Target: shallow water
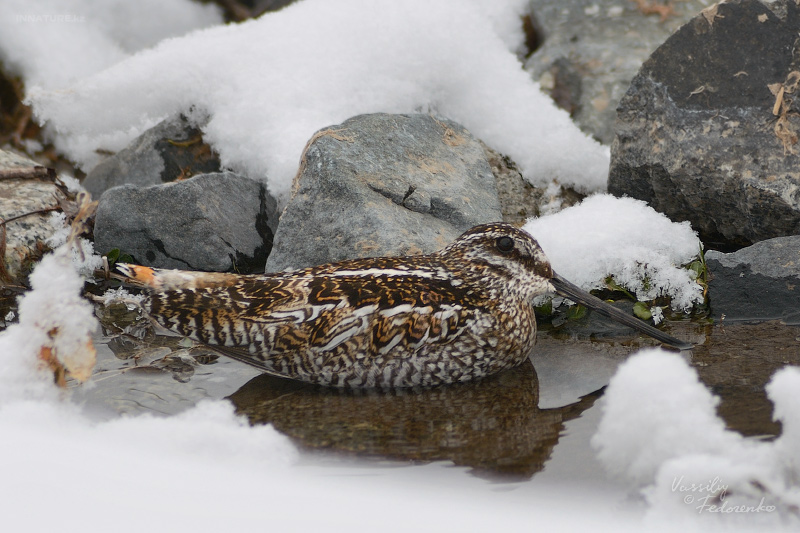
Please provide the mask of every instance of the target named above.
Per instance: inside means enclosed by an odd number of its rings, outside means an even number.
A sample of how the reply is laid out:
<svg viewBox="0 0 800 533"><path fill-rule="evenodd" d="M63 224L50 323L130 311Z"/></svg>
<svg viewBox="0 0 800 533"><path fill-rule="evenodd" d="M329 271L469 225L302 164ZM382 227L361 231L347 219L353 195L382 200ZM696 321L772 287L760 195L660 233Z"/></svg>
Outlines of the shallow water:
<svg viewBox="0 0 800 533"><path fill-rule="evenodd" d="M317 459L345 458L362 460L369 464L415 464L437 462L467 467L472 474L510 483L554 471L586 480L604 477L588 443L600 418L603 390L621 362L638 349L657 345L652 339L639 337L615 325L587 326L575 323L560 327L542 326L533 356L520 367L478 382L424 390L380 391L338 391L267 376L246 365L222 357L180 338L155 336L143 330L132 332L144 338L110 333L97 339L98 363L91 383L73 387L73 398L100 419L145 412L163 415L175 414L207 398L230 398L238 411L255 424L269 423ZM692 352L673 352L696 368L700 377L721 399L718 411L730 428L750 437L769 438L779 434L781 426L771 420L772 408L763 389L773 373L786 364L800 365L800 327L774 322L758 324L714 324L704 321L670 321L664 328L674 336L697 344ZM134 324L136 315L118 307L98 311L108 332Z"/></svg>

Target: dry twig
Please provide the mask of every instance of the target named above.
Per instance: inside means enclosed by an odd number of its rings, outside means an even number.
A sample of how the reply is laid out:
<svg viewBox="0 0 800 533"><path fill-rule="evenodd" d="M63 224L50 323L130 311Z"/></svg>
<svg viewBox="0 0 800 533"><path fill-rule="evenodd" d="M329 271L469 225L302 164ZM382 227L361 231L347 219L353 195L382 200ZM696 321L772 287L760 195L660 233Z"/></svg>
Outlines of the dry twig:
<svg viewBox="0 0 800 533"><path fill-rule="evenodd" d="M772 112L774 116L778 117L774 127L774 132L777 138L782 142L784 149L784 155L794 154L793 146L798 142L798 135L790 121L790 116L798 113L790 111L793 101L790 95L794 94L800 84L800 71L792 71L787 75L786 80L782 83L769 84L768 88L775 97L775 101L772 108Z"/></svg>
<svg viewBox="0 0 800 533"><path fill-rule="evenodd" d="M32 167L22 167L7 169L0 169L0 180L27 179L43 179L55 181L57 175L55 169L42 166L34 166Z"/></svg>

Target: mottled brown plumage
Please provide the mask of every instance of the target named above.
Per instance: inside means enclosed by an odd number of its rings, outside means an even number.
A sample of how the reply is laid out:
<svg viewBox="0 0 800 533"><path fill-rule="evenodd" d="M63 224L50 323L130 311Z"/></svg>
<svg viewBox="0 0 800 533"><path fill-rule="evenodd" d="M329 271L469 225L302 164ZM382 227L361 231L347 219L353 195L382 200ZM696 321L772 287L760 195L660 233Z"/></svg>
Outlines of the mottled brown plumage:
<svg viewBox="0 0 800 533"><path fill-rule="evenodd" d="M531 301L537 295L556 290L569 297L596 306L598 300L553 274L548 260L535 240L528 234L507 224L486 224L471 229L446 248L428 255L358 259L282 273L247 276L152 269L133 265L118 265L118 270L132 282L151 289L143 307L162 326L193 339L218 347L222 352L272 374L335 387L394 387L427 386L471 380L515 366L527 359L535 343L536 324ZM646 332L671 344L681 343L655 329Z"/></svg>

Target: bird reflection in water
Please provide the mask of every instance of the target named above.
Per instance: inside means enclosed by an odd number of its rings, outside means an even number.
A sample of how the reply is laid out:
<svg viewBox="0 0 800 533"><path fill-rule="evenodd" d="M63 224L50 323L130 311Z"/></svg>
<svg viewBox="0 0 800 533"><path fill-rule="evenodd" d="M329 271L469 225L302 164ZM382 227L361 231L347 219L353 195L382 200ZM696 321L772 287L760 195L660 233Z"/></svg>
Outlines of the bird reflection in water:
<svg viewBox="0 0 800 533"><path fill-rule="evenodd" d="M303 448L328 450L363 457L396 459L414 462L451 461L456 465L469 467L478 476L527 479L542 470L559 438L565 422L578 417L602 395L602 389L586 396L574 404L554 409L538 409L539 385L534 367L529 360L518 367L478 381L425 389L369 390L342 390L317 386L264 374L254 378L229 397L239 414L246 415L252 424L271 424Z"/></svg>

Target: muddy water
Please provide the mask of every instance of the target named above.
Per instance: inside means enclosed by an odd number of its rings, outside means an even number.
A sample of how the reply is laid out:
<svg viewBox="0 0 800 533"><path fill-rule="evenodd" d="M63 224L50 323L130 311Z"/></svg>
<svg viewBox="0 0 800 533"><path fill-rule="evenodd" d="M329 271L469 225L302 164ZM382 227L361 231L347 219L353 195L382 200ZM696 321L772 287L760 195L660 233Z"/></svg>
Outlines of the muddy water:
<svg viewBox="0 0 800 533"><path fill-rule="evenodd" d="M316 387L264 375L246 365L216 356L213 352L178 338L153 336L151 331L132 329L143 338L115 333L121 327L135 323L136 315L120 307L99 310L107 334L97 339L99 361L91 385L73 388L73 398L101 418L145 412L167 415L177 413L207 398L230 398L237 410L255 424L270 424L290 437L300 448L323 454L414 463L441 461L470 468L477 476L507 479L528 479L544 469L571 421L596 411L603 389L618 367L633 352L656 344L613 325L542 327L534 354L523 366L479 382L425 390L347 392ZM718 411L730 428L752 437L768 438L780 433L780 426L771 420L772 408L763 388L775 371L787 364L800 365L800 327L773 322L758 324L715 324L702 320L669 322L664 328L671 334L698 344L692 352L677 353L697 369L701 379L722 399ZM592 458L574 457L576 464ZM591 453L589 446L580 447L586 455ZM584 430L587 442L593 432ZM588 419L600 420L596 412Z"/></svg>
<svg viewBox="0 0 800 533"><path fill-rule="evenodd" d="M707 341L693 350L692 362L702 381L722 400L717 410L729 427L747 436L776 435L780 433L780 424L772 420L772 403L767 399L764 387L776 370L787 365L800 365L800 326L787 326L778 321L748 325L742 324L705 326Z"/></svg>

